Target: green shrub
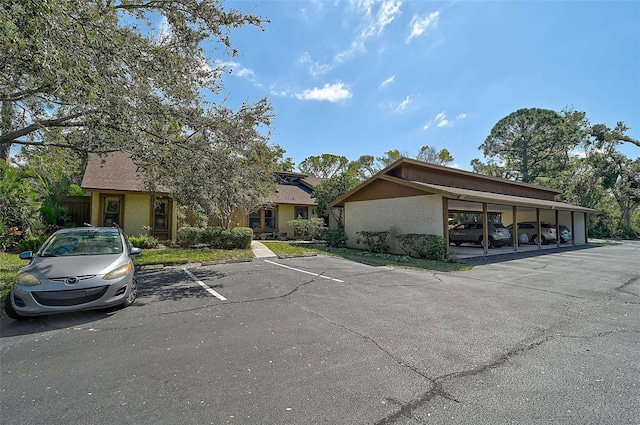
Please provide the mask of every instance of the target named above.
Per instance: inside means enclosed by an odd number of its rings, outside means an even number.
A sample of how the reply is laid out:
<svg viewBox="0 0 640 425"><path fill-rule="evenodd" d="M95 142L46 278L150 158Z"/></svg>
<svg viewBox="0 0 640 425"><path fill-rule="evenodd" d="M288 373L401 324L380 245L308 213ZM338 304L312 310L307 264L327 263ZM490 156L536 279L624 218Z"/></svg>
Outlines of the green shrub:
<svg viewBox="0 0 640 425"><path fill-rule="evenodd" d="M638 233L631 227L623 226L615 232L615 236L619 238L626 239L634 239L638 238Z"/></svg>
<svg viewBox="0 0 640 425"><path fill-rule="evenodd" d="M149 235L140 235L138 236L129 236L128 239L131 244L135 247L143 249L152 249L157 247L159 242L157 238Z"/></svg>
<svg viewBox="0 0 640 425"><path fill-rule="evenodd" d="M210 226L205 228L189 227L183 227L178 230L177 241L178 245L182 247L187 247L199 244L203 244L215 249L249 249L253 235L253 231L245 227L240 227L232 229L228 229L221 227L214 227Z"/></svg>
<svg viewBox="0 0 640 425"><path fill-rule="evenodd" d="M344 230L345 229L337 229L325 228L322 234L322 238L326 241L328 246L333 247L345 247L348 236Z"/></svg>
<svg viewBox="0 0 640 425"><path fill-rule="evenodd" d="M251 228L245 227L237 227L232 229L233 238L234 242L233 247L235 249L246 249L250 248L253 237L253 232Z"/></svg>
<svg viewBox="0 0 640 425"><path fill-rule="evenodd" d="M18 248L20 252L27 251L32 251L34 252L38 250L46 240L48 236L40 236L42 235L37 236L31 235L26 238L21 240L18 244Z"/></svg>
<svg viewBox="0 0 640 425"><path fill-rule="evenodd" d="M360 244L364 245L367 250L371 252L382 253L388 252L389 247L387 243L387 237L390 231L374 232L364 231L356 232L358 237L355 244Z"/></svg>
<svg viewBox="0 0 640 425"><path fill-rule="evenodd" d="M313 218L305 219L301 219L291 220L287 222L293 231L293 237L297 239L306 240L320 239L324 226L324 218Z"/></svg>
<svg viewBox="0 0 640 425"><path fill-rule="evenodd" d="M196 227L182 227L178 229L177 236L177 244L182 247L189 247L198 244L201 238L201 234L204 229Z"/></svg>
<svg viewBox="0 0 640 425"><path fill-rule="evenodd" d="M396 236L400 247L407 255L424 259L439 260L444 260L446 255L446 246L445 239L441 236L429 234L404 234Z"/></svg>

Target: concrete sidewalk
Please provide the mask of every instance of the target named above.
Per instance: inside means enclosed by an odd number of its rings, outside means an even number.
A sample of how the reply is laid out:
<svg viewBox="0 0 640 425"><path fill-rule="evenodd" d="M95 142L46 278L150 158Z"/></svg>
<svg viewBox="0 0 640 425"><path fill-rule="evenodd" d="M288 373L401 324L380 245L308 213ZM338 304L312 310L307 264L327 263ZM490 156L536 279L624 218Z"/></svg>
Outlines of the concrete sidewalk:
<svg viewBox="0 0 640 425"><path fill-rule="evenodd" d="M256 258L264 258L277 257L277 255L268 248L262 243L258 241L252 240L251 244L251 248Z"/></svg>

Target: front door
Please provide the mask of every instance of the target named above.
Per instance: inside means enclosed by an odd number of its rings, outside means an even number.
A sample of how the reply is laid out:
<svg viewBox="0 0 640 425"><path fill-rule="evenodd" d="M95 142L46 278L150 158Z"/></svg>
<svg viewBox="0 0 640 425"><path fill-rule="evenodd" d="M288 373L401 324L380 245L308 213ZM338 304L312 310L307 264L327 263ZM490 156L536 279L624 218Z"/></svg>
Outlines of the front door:
<svg viewBox="0 0 640 425"><path fill-rule="evenodd" d="M105 195L103 199L103 226L110 227L114 225L121 226L122 198L121 196Z"/></svg>

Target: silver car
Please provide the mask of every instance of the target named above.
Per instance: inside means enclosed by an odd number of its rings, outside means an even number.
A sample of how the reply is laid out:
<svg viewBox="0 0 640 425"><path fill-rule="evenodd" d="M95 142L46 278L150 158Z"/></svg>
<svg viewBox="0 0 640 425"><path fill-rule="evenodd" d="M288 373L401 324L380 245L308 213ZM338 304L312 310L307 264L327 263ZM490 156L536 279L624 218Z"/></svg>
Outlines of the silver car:
<svg viewBox="0 0 640 425"><path fill-rule="evenodd" d="M456 225L449 230L449 241L459 247L463 243L483 244L483 224L480 222L470 222ZM489 247L498 247L512 244L511 233L500 223L489 223L488 231Z"/></svg>
<svg viewBox="0 0 640 425"><path fill-rule="evenodd" d="M527 222L518 222L518 234L526 234L528 237L530 242L537 245L538 231L538 227L537 222L533 221ZM540 225L541 244L556 243L556 226L545 222L541 222ZM509 225L508 228L513 233L513 225Z"/></svg>
<svg viewBox="0 0 640 425"><path fill-rule="evenodd" d="M137 294L137 284L134 274L133 256L140 253L142 249L131 247L121 229L117 228L87 227L59 230L48 238L36 254L29 251L21 253L18 257L32 261L17 273L12 290L5 300L5 310L8 316L14 319L21 319L25 317L117 306L129 306L135 301Z"/></svg>

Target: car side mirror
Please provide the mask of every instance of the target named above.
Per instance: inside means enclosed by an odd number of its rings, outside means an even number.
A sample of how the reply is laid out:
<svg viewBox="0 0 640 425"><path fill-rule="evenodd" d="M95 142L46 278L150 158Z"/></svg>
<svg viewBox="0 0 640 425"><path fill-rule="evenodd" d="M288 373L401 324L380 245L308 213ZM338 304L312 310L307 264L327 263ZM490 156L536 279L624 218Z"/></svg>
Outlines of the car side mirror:
<svg viewBox="0 0 640 425"><path fill-rule="evenodd" d="M33 252L31 251L24 251L18 255L19 258L23 260L29 260L33 259Z"/></svg>
<svg viewBox="0 0 640 425"><path fill-rule="evenodd" d="M130 251L130 255L138 255L142 253L142 248L132 247Z"/></svg>

